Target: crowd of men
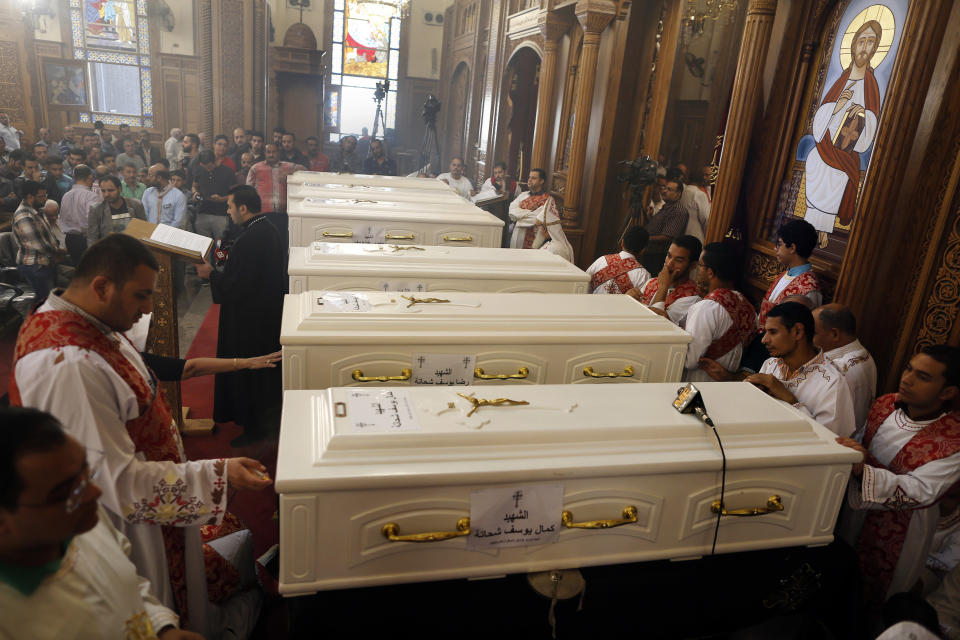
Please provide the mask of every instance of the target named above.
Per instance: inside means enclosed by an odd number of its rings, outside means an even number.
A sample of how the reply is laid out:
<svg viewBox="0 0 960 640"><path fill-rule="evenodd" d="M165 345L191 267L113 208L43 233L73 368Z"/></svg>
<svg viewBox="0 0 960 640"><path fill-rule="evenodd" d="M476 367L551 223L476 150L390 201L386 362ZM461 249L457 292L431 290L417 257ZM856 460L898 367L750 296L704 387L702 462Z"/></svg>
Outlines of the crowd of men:
<svg viewBox="0 0 960 640"><path fill-rule="evenodd" d="M258 490L270 485L262 464L247 457L189 462L157 382L216 373L215 417L245 426L244 444L258 440L280 406L276 346L284 286L286 177L296 169L395 172L379 140L369 140L369 157L358 158L357 140L347 135L332 159L322 154L316 137L300 152L294 134L277 129L268 143L260 133L236 129L232 140L217 135L208 149L199 136L174 129L160 151L146 137L121 130L109 136L101 126L77 140L69 126L56 144L44 129L29 153L17 148L2 151L0 206L9 213L19 246L18 269L46 301L23 323L15 350L9 400L21 409L4 410L0 441L0 598L0 630L16 637L62 637L63 627L48 624L52 617L90 626L94 637L113 637L120 627L163 639L199 637L180 625L208 633L250 628L256 609L249 571L228 559L225 542L241 529L227 510L227 489ZM743 260L729 243L702 243L709 214L709 191L687 183L683 166L663 172L647 224L628 229L617 253L601 256L588 269L592 294L624 294L691 333L683 374L688 381L748 381L832 431L838 443L862 453L862 462L854 465L838 533L857 550L868 610L903 592L928 593L946 630L960 635L960 414L953 408L960 394L960 348L926 345L906 364L896 393L877 396L877 369L872 357L857 338L857 319L843 304L827 304L809 260L817 241L817 231L803 219L788 219L777 230L776 257L783 269L755 308L738 288ZM216 240L231 238L230 260L195 267L221 306L221 331L218 358L182 361L141 354L125 335L151 309L159 266L139 241L120 233L133 218L187 228ZM468 200L508 199L512 248L546 250L574 260L543 170L532 169L524 192L500 162L478 191L463 174L463 159L456 157L439 177ZM58 263L75 266L67 288L54 290Z"/></svg>

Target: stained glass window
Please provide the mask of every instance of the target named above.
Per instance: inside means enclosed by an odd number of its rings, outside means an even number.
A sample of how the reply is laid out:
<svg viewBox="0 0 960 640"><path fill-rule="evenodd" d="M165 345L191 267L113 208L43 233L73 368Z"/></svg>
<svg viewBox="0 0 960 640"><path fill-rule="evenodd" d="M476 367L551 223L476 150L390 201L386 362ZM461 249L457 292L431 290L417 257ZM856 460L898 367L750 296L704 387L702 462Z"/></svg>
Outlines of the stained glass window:
<svg viewBox="0 0 960 640"><path fill-rule="evenodd" d="M70 0L71 28L74 58L87 62L87 80L90 88L88 110L80 113L80 122L102 121L106 124L153 127L153 113L147 0Z"/></svg>
<svg viewBox="0 0 960 640"><path fill-rule="evenodd" d="M375 128L379 138L384 135L384 127L393 129L396 117L395 111L399 62L399 46L402 23L400 7L401 0L334 0L333 35L331 62L330 91L338 93L337 109L335 113L328 109L327 119L330 140L334 141L347 134L360 135L366 127L372 136ZM382 104L382 119L374 126L377 104L374 98L378 83L390 83Z"/></svg>

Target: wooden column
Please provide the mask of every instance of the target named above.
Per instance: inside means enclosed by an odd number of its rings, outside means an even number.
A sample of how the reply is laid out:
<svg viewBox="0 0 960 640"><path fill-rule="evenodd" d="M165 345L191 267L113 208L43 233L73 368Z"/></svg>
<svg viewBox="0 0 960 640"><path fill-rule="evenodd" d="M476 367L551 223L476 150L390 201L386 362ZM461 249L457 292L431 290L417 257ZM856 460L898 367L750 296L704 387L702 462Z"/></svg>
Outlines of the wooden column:
<svg viewBox="0 0 960 640"><path fill-rule="evenodd" d="M576 16L584 31L581 54L578 66L574 100L574 126L571 135L571 141L567 180L564 195L564 209L562 217L570 221L575 226L580 214L587 137L591 120L591 113L597 64L601 34L616 14L616 6L609 0L580 0L576 6Z"/></svg>
<svg viewBox="0 0 960 640"><path fill-rule="evenodd" d="M933 72L944 52L941 47L952 4L946 1L912 2L901 35L899 50L887 89L871 156L871 163L859 199L834 298L848 305L863 325L863 342L870 350L879 349L891 340L892 333L881 331L882 322L866 322L870 318L881 318L890 315L888 278L909 279L909 272L902 272L902 260L897 258L897 251L902 249L903 234L899 232L905 213L899 202L905 169L918 130ZM879 371L883 372L887 362L877 357ZM914 204L919 195L908 193L910 204ZM930 170L949 170L937 167Z"/></svg>
<svg viewBox="0 0 960 640"><path fill-rule="evenodd" d="M201 125L199 133L206 133L208 145L213 144L214 126L213 46L212 40L213 34L213 24L211 0L200 0L198 13L199 19L198 35L200 60L200 93Z"/></svg>
<svg viewBox="0 0 960 640"><path fill-rule="evenodd" d="M750 0L735 75L717 182L708 225L705 236L707 243L723 239L735 215L749 147L750 138L761 102L763 73L777 4L777 0Z"/></svg>
<svg viewBox="0 0 960 640"><path fill-rule="evenodd" d="M541 62L536 121L533 143L532 158L532 167L547 169L553 137L555 104L554 85L559 40L569 27L569 20L555 13L549 12L540 16L538 22L544 41L543 57Z"/></svg>

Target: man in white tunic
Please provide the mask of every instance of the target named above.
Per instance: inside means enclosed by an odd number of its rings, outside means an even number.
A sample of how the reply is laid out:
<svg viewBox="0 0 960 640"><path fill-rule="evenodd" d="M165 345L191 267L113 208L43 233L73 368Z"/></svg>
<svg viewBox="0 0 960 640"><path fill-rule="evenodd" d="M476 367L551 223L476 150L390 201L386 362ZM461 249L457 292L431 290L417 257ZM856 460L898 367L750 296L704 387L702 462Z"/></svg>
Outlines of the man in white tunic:
<svg viewBox="0 0 960 640"><path fill-rule="evenodd" d="M868 603L878 605L892 594L912 589L920 577L940 518L937 501L960 480L960 413L949 409L960 393L960 348L934 344L924 348L910 360L901 376L897 393L881 396L873 405L866 423L852 438L838 438L838 442L864 454L864 462L853 466L853 478L848 487L848 504L855 509L868 511L857 545Z"/></svg>
<svg viewBox="0 0 960 640"><path fill-rule="evenodd" d="M695 237L683 235L674 239L668 248L665 261L656 278L650 278L643 288L634 288L626 293L648 307L653 312L666 318L682 328L686 325L687 315L692 306L701 300L701 292L699 284L690 276L696 273L697 261L702 251L702 245Z"/></svg>
<svg viewBox="0 0 960 640"><path fill-rule="evenodd" d="M560 256L573 263L573 250L565 235L554 198L547 192L546 173L543 169L535 168L530 171L528 182L529 191L517 197L510 205L509 217L515 223L511 240L511 248L534 249L543 249Z"/></svg>
<svg viewBox="0 0 960 640"><path fill-rule="evenodd" d="M507 175L508 168L506 163L501 161L496 163L493 168L492 176L482 184L480 189L473 198L473 202L477 203L506 195L511 201L521 193L519 182Z"/></svg>
<svg viewBox="0 0 960 640"><path fill-rule="evenodd" d="M872 357L856 337L856 318L846 306L834 303L819 307L813 311L816 328L813 342L844 376L853 397L856 423L856 429L862 428L876 396L877 374L876 365Z"/></svg>
<svg viewBox="0 0 960 640"><path fill-rule="evenodd" d="M599 257L585 272L590 276L589 292L595 294L624 294L633 289L642 289L651 277L650 273L643 267L640 261L650 236L644 227L635 226L628 229L621 241L621 249L619 253Z"/></svg>
<svg viewBox="0 0 960 640"><path fill-rule="evenodd" d="M52 414L87 448L91 468L97 472L104 491L103 502L115 526L131 540L133 560L140 574L151 580L155 593L166 606L176 609L193 629L205 629L208 592L200 525L221 525L230 489L263 489L270 481L259 474L266 469L254 459L240 458L188 462L168 405L153 375L132 343L122 334L152 310L158 264L148 249L132 237L114 233L87 249L67 290L53 293L22 325L16 346L10 392L11 404L39 408Z"/></svg>
<svg viewBox="0 0 960 640"><path fill-rule="evenodd" d="M850 46L851 63L827 92L814 117L811 131L817 145L807 154L805 166L806 219L820 232L820 246L825 246L826 234L832 233L838 216L841 224L849 224L853 217L860 174L860 154L870 148L876 134L880 104L879 89L870 62L876 51L882 35L882 28L877 21L871 20L864 23L856 32Z"/></svg>
<svg viewBox="0 0 960 640"><path fill-rule="evenodd" d="M179 618L152 595L149 581L139 576L129 557L130 544L113 526L97 502L102 490L92 481L85 448L65 433L54 417L34 409L1 409L0 416L4 428L0 430L0 504L0 618L0 636L6 638L102 640L126 639L199 640L201 635L179 630Z"/></svg>
<svg viewBox="0 0 960 640"><path fill-rule="evenodd" d="M711 381L711 376L699 367L701 359L706 357L729 370L736 370L745 346L756 331L756 320L754 308L744 295L735 289L734 282L739 273L741 261L734 249L722 243L711 243L704 248L699 259L698 282L700 289L708 292L706 296L690 308L684 328L693 338L687 349L684 378L688 381Z"/></svg>
<svg viewBox="0 0 960 640"><path fill-rule="evenodd" d="M811 312L805 305L795 302L786 302L773 307L767 315L763 342L772 356L764 362L760 372L745 378L772 396L794 406L839 436L850 436L854 431L854 412L852 396L842 375L826 357L813 346L812 338L816 328Z"/></svg>
<svg viewBox="0 0 960 640"><path fill-rule="evenodd" d="M436 179L446 184L456 191L462 198L469 201L475 193L472 182L468 178L463 175L464 163L462 157L456 156L450 160L449 172L439 174Z"/></svg>

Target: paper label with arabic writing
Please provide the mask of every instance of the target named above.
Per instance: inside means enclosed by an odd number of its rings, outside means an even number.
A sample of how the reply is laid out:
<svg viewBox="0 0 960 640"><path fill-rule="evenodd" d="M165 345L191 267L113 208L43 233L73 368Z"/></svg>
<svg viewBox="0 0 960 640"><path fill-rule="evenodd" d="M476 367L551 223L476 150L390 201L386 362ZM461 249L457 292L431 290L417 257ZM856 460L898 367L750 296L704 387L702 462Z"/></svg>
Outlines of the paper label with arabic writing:
<svg viewBox="0 0 960 640"><path fill-rule="evenodd" d="M415 385L467 386L472 383L476 357L468 354L414 354L413 361L413 373L412 380Z"/></svg>
<svg viewBox="0 0 960 640"><path fill-rule="evenodd" d="M471 492L470 521L471 532L467 540L467 548L480 549L548 544L557 541L561 525L560 520L563 501L563 489L561 485L531 485L519 487L479 490Z"/></svg>
<svg viewBox="0 0 960 640"><path fill-rule="evenodd" d="M396 389L380 389L378 390L354 390L348 394L348 416L354 429L359 431L378 432L405 431L415 431L421 428L408 393L404 390Z"/></svg>

